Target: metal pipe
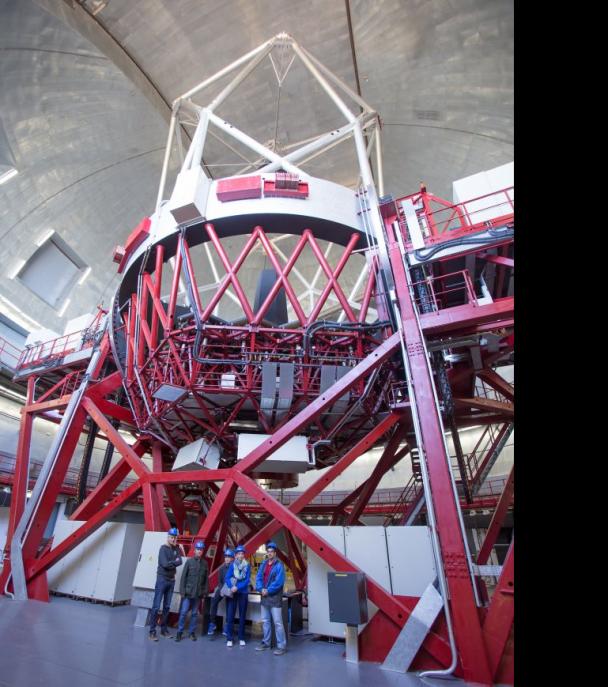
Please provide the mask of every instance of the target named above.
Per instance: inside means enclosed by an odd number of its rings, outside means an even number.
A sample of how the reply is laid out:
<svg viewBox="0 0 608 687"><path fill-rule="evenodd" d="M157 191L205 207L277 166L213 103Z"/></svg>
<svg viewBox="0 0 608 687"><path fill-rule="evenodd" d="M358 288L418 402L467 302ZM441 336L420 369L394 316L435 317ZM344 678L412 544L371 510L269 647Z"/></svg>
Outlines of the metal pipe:
<svg viewBox="0 0 608 687"><path fill-rule="evenodd" d="M209 120L219 128L254 151L271 161L278 162L283 169L293 174L300 175L304 175L304 172L275 153L268 148L227 122L221 119L211 112L209 112Z"/></svg>
<svg viewBox="0 0 608 687"><path fill-rule="evenodd" d="M379 122L375 129L375 141L377 181L379 195L382 197L385 193L384 188L383 161L382 152L382 142Z"/></svg>
<svg viewBox="0 0 608 687"><path fill-rule="evenodd" d="M285 34L278 34L272 38L248 53L239 58L229 65L217 72L213 75L177 98L175 102L190 98L194 95L232 71L248 60L254 57L269 46L274 46L278 39L283 37Z"/></svg>
<svg viewBox="0 0 608 687"><path fill-rule="evenodd" d="M273 43L270 41L266 48L259 53L215 98L207 108L210 111L214 111L250 74L274 47Z"/></svg>
<svg viewBox="0 0 608 687"><path fill-rule="evenodd" d="M353 123L356 119L356 117L326 80L317 68L300 47L295 40L292 44L293 49L310 72L316 79L327 94L349 122Z"/></svg>
<svg viewBox="0 0 608 687"><path fill-rule="evenodd" d="M301 51L308 57L313 64L356 102L360 105L365 112L371 113L375 112L373 108L368 105L361 96L354 91L330 70L320 62L307 50L303 47L299 46Z"/></svg>
<svg viewBox="0 0 608 687"><path fill-rule="evenodd" d="M354 125L352 122L325 134L292 152L286 155L283 159L292 162L294 162L306 157L310 153L318 150L327 144L335 145L338 142L344 139L351 134ZM275 171L278 167L276 162L271 162L257 171L262 172L270 172Z"/></svg>

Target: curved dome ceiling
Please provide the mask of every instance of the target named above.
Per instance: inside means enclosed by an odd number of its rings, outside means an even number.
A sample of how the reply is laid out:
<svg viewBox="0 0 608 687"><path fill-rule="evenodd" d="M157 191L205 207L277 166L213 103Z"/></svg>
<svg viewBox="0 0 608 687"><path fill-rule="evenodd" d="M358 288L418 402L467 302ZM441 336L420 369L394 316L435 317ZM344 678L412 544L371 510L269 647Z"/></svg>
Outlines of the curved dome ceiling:
<svg viewBox="0 0 608 687"><path fill-rule="evenodd" d="M185 0L169 3L158 0L24 0L0 3L0 173L15 166L19 174L0 186L0 237L3 245L0 284L0 312L30 328L36 323L62 332L66 320L93 309L102 297L107 304L118 280L111 257L114 245L123 241L134 226L154 209L171 100L280 31L287 32L375 108L382 117L385 191L401 195L414 191L422 179L435 194L451 197L451 180L513 160L513 5L511 0L403 0L326 2L228 0L218 3ZM269 63L256 79L247 80L219 113L249 133L280 148L343 123L333 107L304 75L301 65L294 63L279 92ZM51 230L91 270L62 303L52 308L15 276ZM343 143L308 171L351 186L356 182L353 152ZM213 141L203 156L213 177L235 173L239 156ZM184 142L192 129L184 128Z"/></svg>

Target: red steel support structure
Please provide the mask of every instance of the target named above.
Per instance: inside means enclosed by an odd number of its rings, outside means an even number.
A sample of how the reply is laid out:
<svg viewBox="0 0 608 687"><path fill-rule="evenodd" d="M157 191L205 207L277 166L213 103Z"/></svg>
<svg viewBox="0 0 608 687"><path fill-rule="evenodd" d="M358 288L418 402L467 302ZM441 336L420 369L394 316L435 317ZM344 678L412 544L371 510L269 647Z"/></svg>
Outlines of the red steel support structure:
<svg viewBox="0 0 608 687"><path fill-rule="evenodd" d="M495 217L477 222L466 203L453 205L423 190L401 199L377 201L362 134L377 124L377 114L289 37L282 33L237 63L260 59L277 45L290 45L350 122L335 135L354 135L363 185L357 193L302 173L294 164L317 148L310 143L282 158L258 143L255 150L269 161L251 175L206 181L199 166L206 127L213 124L245 144L252 140L202 107L200 131L181 168L198 179L199 189L190 203L176 189L170 202L160 207L166 174L166 163L156 212L130 235L126 248L115 251L122 279L110 311L95 319L95 337L78 337L24 356L15 379L28 381L16 459L11 512L0 591L16 590L30 598L48 600L46 571L129 502L142 503L146 531L163 531L173 524L186 531L197 517L191 536L216 544L209 558L213 585L225 543L243 543L249 555L270 538L285 533L282 555L300 588L306 584L305 546L337 571L358 571L357 567L309 526L306 513L323 512L332 524L361 525L384 475L405 457L412 461L413 476L398 499L384 510L387 525L424 517L437 539L437 561L445 576L448 607L427 635L412 667L430 670L453 669L455 675L487 685L513 677L508 650L512 621L512 546L496 591L487 605L477 598L473 567L463 531L459 492L478 494L513 422L514 390L495 369L512 355L513 300L507 288L512 269L513 209L511 188L500 192ZM117 460L71 514L82 525L55 548L42 536L88 417L117 452ZM383 661L414 609L417 598L395 596L367 574L368 597L379 610L360 636L362 658ZM292 438L305 435L315 468L326 468L316 481L287 504L263 486L292 487L292 476L270 471L264 463ZM48 455L36 486L36 502L26 507L32 420L52 411L60 415L60 442ZM317 500L350 465L375 446L382 454L365 483L332 505ZM476 424L487 428L472 454L459 454L460 471L453 474L444 436L443 419L453 432ZM200 439L217 448L218 460L202 469L171 470L179 449ZM481 300L476 275L461 268L463 254L500 266L501 274ZM253 294L246 266L258 254L270 268L273 278ZM305 269L300 263L309 252L326 285L299 293ZM246 455L238 455L239 434L245 426L266 437ZM91 350L95 364L68 362L81 338ZM511 477L494 516L498 524L510 504ZM291 251L282 252L275 234L293 234ZM403 209L414 208L422 237L412 235L412 216ZM343 280L348 271L359 276L349 295ZM343 102L353 97L363 111L355 117ZM172 125L178 124L180 104L198 89L177 100ZM494 542L494 524L477 562ZM328 261L329 243L341 251L336 261ZM476 379L489 387L492 395L479 396ZM198 495L204 506L195 510L188 496ZM239 250L226 248L234 237L242 237ZM321 136L317 147L332 146L331 138Z"/></svg>

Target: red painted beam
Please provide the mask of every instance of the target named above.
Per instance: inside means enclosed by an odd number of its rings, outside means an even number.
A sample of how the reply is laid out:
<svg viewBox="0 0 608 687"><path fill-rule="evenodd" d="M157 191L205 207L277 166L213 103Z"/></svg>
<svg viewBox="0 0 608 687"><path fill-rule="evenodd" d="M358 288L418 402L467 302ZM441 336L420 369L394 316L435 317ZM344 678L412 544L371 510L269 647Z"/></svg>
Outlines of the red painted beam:
<svg viewBox="0 0 608 687"><path fill-rule="evenodd" d="M505 416L513 418L514 412L514 405L511 403L479 397L475 397L473 398L454 398L454 405L458 408L474 408L478 409L498 412Z"/></svg>
<svg viewBox="0 0 608 687"><path fill-rule="evenodd" d="M363 572L336 549L329 544L288 509L271 496L260 487L248 476L235 471L234 478L236 483L251 496L287 529L304 543L337 572ZM410 615L410 611L372 578L366 574L368 597L389 620L398 628L402 628ZM425 647L442 665L449 666L450 654L448 643L430 631L425 642Z"/></svg>
<svg viewBox="0 0 608 687"><path fill-rule="evenodd" d="M5 545L5 549L9 551L14 531L24 511L28 486L28 477L31 441L33 421L34 416L24 408L21 411L20 425L14 472L13 487L11 497L11 505ZM26 406L30 405L34 393L35 377L29 377L27 384Z"/></svg>
<svg viewBox="0 0 608 687"><path fill-rule="evenodd" d="M512 319L514 315L514 298L509 297L496 300L492 304L480 305L469 304L450 308L431 313L420 315L420 324L425 335L431 336L446 332L450 332L475 326L485 325L486 329L504 326L505 320Z"/></svg>
<svg viewBox="0 0 608 687"><path fill-rule="evenodd" d="M366 480L365 485L346 520L346 525L349 526L355 523L361 516L372 494L375 490L384 475L394 464L394 457L397 450L406 433L406 425L401 425L396 428L382 455L369 478Z"/></svg>
<svg viewBox="0 0 608 687"><path fill-rule="evenodd" d="M314 483L299 496L289 507L290 513L294 515L302 510L320 493L360 456L372 447L399 419L399 415L391 414L385 418L367 435L363 438ZM270 522L246 542L247 549L253 551L266 541L281 528L281 524L275 519Z"/></svg>
<svg viewBox="0 0 608 687"><path fill-rule="evenodd" d="M111 499L114 492L131 471L131 467L124 459L120 459L118 463L114 466L102 481L89 493L87 497L74 512L70 517L70 520L85 520L92 516L104 505L107 500Z"/></svg>
<svg viewBox="0 0 608 687"><path fill-rule="evenodd" d="M512 627L514 615L514 539L509 548L497 586L493 594L483 626L483 634L488 653L492 676L496 675L504 649Z"/></svg>
<svg viewBox="0 0 608 687"><path fill-rule="evenodd" d="M477 376L502 395L510 402L514 402L514 387L494 370L490 368L484 368L484 369L477 371Z"/></svg>
<svg viewBox="0 0 608 687"><path fill-rule="evenodd" d="M142 482L138 480L114 498L100 511L90 518L80 527L57 546L39 559L34 561L27 567L26 576L28 581L43 572L56 563L87 537L95 531L108 520L141 490Z"/></svg>
<svg viewBox="0 0 608 687"><path fill-rule="evenodd" d="M476 256L485 260L485 261L506 267L514 268L514 260L505 256L493 255L485 253L480 253Z"/></svg>
<svg viewBox="0 0 608 687"><path fill-rule="evenodd" d="M123 457L128 462L132 469L140 478L151 473L150 471L133 449L121 436L103 414L91 398L85 396L82 401L82 405L91 417L104 432L108 438Z"/></svg>
<svg viewBox="0 0 608 687"><path fill-rule="evenodd" d="M477 564L481 565L486 564L499 533L512 500L514 491L514 465L509 474L496 508L477 557Z"/></svg>
<svg viewBox="0 0 608 687"><path fill-rule="evenodd" d="M434 331L440 330L442 326L461 327L463 322L479 324L485 318L492 322L501 317L498 301L489 306L465 306L418 317L413 293L410 289L404 258L394 228L400 231L398 223L385 218L388 241L388 252L393 273L405 344L404 353L407 357L420 429L420 444L421 460L425 460L433 499L440 545L450 596L450 605L454 621L454 632L465 680L491 684L491 676L481 629L479 614L474 594L473 582L468 574L467 557L459 521L459 504L454 495L449 458L447 454L440 412L436 404L433 376L424 345L424 338L429 332L422 323L425 318L443 318L444 325L434 325Z"/></svg>

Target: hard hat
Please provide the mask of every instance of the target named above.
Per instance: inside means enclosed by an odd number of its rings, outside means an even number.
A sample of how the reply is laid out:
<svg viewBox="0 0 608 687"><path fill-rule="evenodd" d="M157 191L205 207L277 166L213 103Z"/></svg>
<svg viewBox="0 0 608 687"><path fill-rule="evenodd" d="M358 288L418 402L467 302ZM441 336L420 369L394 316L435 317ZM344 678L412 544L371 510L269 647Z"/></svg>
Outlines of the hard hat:
<svg viewBox="0 0 608 687"><path fill-rule="evenodd" d="M178 536L179 534L179 532L177 528L173 527L166 533L170 536Z"/></svg>
<svg viewBox="0 0 608 687"><path fill-rule="evenodd" d="M224 552L224 556L234 558L235 556L234 552L231 549L227 548Z"/></svg>
<svg viewBox="0 0 608 687"><path fill-rule="evenodd" d="M199 540L197 540L194 545L195 549L200 550L204 549L205 545L203 541Z"/></svg>
<svg viewBox="0 0 608 687"><path fill-rule="evenodd" d="M275 542L271 541L270 541L266 543L265 546L267 550L270 548L274 549L275 551L277 550L277 546Z"/></svg>
<svg viewBox="0 0 608 687"><path fill-rule="evenodd" d="M242 545L236 546L235 553L241 552L245 553L246 551L245 547Z"/></svg>

